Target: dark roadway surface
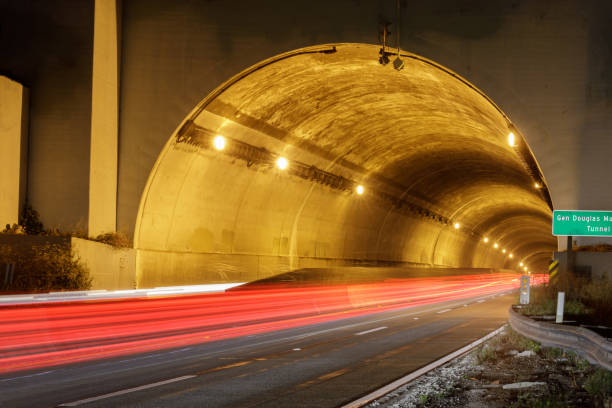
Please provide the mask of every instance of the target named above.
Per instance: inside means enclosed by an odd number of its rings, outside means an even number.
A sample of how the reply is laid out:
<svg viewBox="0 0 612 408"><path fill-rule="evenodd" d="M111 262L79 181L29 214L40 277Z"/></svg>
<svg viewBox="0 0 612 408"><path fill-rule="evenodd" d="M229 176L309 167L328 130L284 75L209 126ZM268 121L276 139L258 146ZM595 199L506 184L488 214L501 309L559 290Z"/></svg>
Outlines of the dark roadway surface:
<svg viewBox="0 0 612 408"><path fill-rule="evenodd" d="M507 319L507 310L516 295L501 295L494 297L480 297L390 311L301 327L175 349L10 374L0 375L0 407L16 407L83 406L90 407L329 407L340 406L372 391L483 336L502 325Z"/></svg>

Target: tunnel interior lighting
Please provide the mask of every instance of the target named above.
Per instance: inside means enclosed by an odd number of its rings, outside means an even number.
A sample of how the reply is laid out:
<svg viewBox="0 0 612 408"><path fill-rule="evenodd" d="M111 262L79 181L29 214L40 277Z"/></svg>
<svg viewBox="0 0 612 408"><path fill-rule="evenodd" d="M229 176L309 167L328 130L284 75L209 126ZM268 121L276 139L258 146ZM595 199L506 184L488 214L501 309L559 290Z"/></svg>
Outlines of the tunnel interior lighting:
<svg viewBox="0 0 612 408"><path fill-rule="evenodd" d="M523 268L524 271L527 271L528 268L525 266Z"/></svg>
<svg viewBox="0 0 612 408"><path fill-rule="evenodd" d="M507 256L512 259L513 258L513 254L511 253Z"/></svg>
<svg viewBox="0 0 612 408"><path fill-rule="evenodd" d="M362 195L364 193L364 189L363 185L358 185L356 188L356 192L358 195Z"/></svg>
<svg viewBox="0 0 612 408"><path fill-rule="evenodd" d="M510 132L508 135L508 144L511 146L515 146L515 136L513 132Z"/></svg>
<svg viewBox="0 0 612 408"><path fill-rule="evenodd" d="M502 253L506 253L506 249L502 249Z"/></svg>
<svg viewBox="0 0 612 408"><path fill-rule="evenodd" d="M459 229L461 227L460 223L456 222L455 224L454 222L454 227L455 229Z"/></svg>
<svg viewBox="0 0 612 408"><path fill-rule="evenodd" d="M282 170L285 170L288 166L288 161L287 159L283 157L279 157L276 162L277 167Z"/></svg>
<svg viewBox="0 0 612 408"><path fill-rule="evenodd" d="M488 237L484 237L483 239L484 243L488 243L489 240Z"/></svg>
<svg viewBox="0 0 612 408"><path fill-rule="evenodd" d="M499 247L498 243L494 243L493 247L494 245L494 248L498 249L497 248Z"/></svg>
<svg viewBox="0 0 612 408"><path fill-rule="evenodd" d="M524 263L522 262L521 261L519 265L522 267L524 266Z"/></svg>
<svg viewBox="0 0 612 408"><path fill-rule="evenodd" d="M219 135L218 135L214 138L213 143L213 144L216 150L222 150L225 148L226 144L226 140L223 136Z"/></svg>
<svg viewBox="0 0 612 408"><path fill-rule="evenodd" d="M534 185L535 188L537 189L541 188L541 185L540 184L536 182Z"/></svg>

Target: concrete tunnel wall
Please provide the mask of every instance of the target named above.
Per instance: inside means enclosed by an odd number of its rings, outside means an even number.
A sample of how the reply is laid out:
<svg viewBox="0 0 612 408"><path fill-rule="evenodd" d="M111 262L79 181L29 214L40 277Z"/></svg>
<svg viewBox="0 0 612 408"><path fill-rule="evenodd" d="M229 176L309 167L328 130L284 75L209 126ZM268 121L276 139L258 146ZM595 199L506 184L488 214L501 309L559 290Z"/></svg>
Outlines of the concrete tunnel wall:
<svg viewBox="0 0 612 408"><path fill-rule="evenodd" d="M531 256L531 265L541 267L557 244L550 234L550 198L536 162L521 136L513 149L506 141L513 124L485 95L455 73L414 54L404 54L405 67L401 72L377 62L378 45L337 44L298 50L269 59L235 76L204 99L177 129L164 148L151 173L141 201L134 239L137 252L137 285L141 287L202 282L251 281L294 269L348 265L392 265L514 268L519 261ZM224 135L229 146L218 152L210 144L215 135ZM282 155L289 160L289 168L283 172L274 166L274 159ZM514 261L491 246L494 240L514 255ZM354 192L356 184L363 184L367 190L361 197ZM544 186L539 190L533 187L535 179ZM462 224L458 231L452 226L456 221ZM486 245L483 236L492 237Z"/></svg>

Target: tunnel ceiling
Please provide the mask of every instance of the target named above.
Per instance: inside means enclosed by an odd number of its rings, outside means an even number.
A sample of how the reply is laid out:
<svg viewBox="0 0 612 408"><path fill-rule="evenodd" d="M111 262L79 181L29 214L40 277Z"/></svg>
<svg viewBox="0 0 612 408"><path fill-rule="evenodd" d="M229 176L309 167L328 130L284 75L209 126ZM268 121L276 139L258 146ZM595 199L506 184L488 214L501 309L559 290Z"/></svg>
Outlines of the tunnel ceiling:
<svg viewBox="0 0 612 408"><path fill-rule="evenodd" d="M403 58L405 68L398 72L389 64L383 67L377 60L378 46L338 45L333 53L302 54L273 63L251 73L247 80L238 81L207 106L207 110L306 149L325 152L335 160L341 160L362 169L366 174L381 176L405 196L419 198L443 212L445 216L476 228L510 208L519 207L527 214L550 220L550 209L539 190L534 188L535 179L528 172L518 151L506 142L512 125L495 105L481 93L455 74L425 59L412 55ZM549 228L541 232L554 247Z"/></svg>
<svg viewBox="0 0 612 408"><path fill-rule="evenodd" d="M532 153L519 132L499 108L480 91L456 74L424 58L409 54L403 55L404 69L394 70L392 62L384 67L378 61L379 46L355 44L338 44L294 52L265 61L233 78L206 98L187 120L176 136L224 134L221 126L208 120L211 113L229 123L234 123L275 140L275 144L267 144L243 135L225 134L253 147L266 149L276 155L298 150L329 161L326 171L365 185L368 191L378 190L436 216L447 224L459 221L473 241L494 233L510 247L529 247L532 252L550 253L557 244L550 232L551 207L547 187ZM516 147L507 144L510 130L516 134ZM317 165L307 161L302 154L304 165Z"/></svg>

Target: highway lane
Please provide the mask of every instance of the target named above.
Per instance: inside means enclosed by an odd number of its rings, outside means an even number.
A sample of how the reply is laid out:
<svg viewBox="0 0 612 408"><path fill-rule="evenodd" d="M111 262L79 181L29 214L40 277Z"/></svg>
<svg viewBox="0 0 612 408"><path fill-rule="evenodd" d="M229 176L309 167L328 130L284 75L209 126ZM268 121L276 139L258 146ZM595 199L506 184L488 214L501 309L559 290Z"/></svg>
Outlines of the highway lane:
<svg viewBox="0 0 612 408"><path fill-rule="evenodd" d="M190 344L138 354L120 355L106 359L8 372L0 376L0 406L14 407L81 406L160 406L228 406L237 407L260 406L337 406L360 396L463 346L497 328L507 319L507 309L515 295L482 299L481 295L468 299L452 300L385 310L374 313L360 314L265 332L260 332L204 343Z"/></svg>

